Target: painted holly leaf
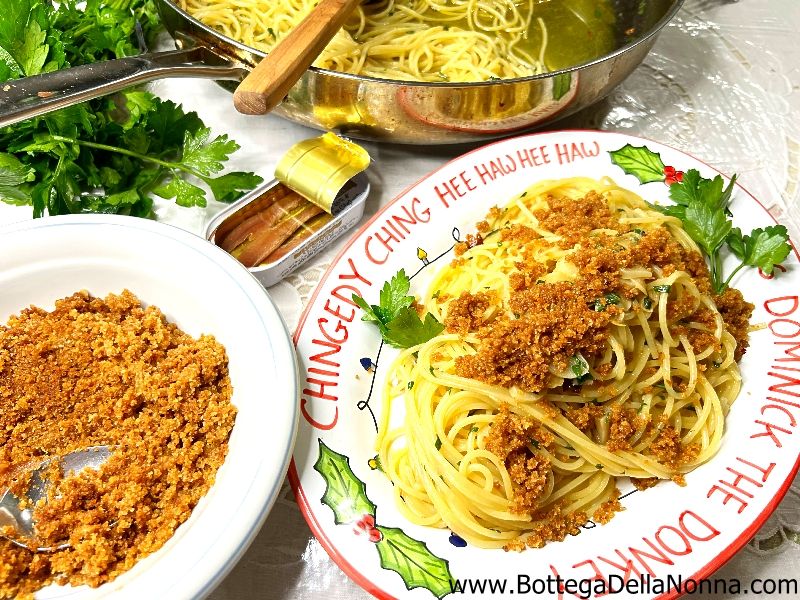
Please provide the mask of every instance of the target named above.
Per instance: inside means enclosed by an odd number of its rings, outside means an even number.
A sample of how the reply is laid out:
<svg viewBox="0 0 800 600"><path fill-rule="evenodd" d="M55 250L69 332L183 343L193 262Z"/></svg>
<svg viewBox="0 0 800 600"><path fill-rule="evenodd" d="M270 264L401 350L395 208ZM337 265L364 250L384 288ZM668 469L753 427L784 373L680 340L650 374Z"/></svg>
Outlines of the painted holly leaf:
<svg viewBox="0 0 800 600"><path fill-rule="evenodd" d="M321 501L333 511L335 524L339 524L355 522L366 514L374 516L376 507L369 499L366 494L365 484L353 472L349 463L349 458L330 449L323 441L319 439L320 454L313 468L320 473L326 482L326 489Z"/></svg>
<svg viewBox="0 0 800 600"><path fill-rule="evenodd" d="M572 73L564 73L554 76L552 79L552 94L553 100L557 101L560 100L570 91L572 82Z"/></svg>
<svg viewBox="0 0 800 600"><path fill-rule="evenodd" d="M420 587L427 589L439 599L453 592L453 579L449 569L448 561L433 555L424 543L408 536L399 528L376 526L382 535L376 545L379 553L381 567L397 572L403 580L408 590Z"/></svg>
<svg viewBox="0 0 800 600"><path fill-rule="evenodd" d="M627 174L635 176L642 184L665 180L665 176L664 172L665 166L659 154L650 150L646 146L638 147L632 146L631 144L627 144L618 150L609 152L612 162L621 168Z"/></svg>

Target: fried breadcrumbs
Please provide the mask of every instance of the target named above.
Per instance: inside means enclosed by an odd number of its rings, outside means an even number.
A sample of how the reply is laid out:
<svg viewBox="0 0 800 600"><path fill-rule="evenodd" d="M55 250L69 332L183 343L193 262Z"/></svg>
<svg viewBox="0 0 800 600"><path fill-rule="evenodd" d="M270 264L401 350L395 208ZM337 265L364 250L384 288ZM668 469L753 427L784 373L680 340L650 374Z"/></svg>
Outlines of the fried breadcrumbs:
<svg viewBox="0 0 800 600"><path fill-rule="evenodd" d="M28 597L47 584L100 586L133 567L137 561L162 547L214 483L216 472L224 460L237 411L230 401L232 391L225 349L209 334L194 339L169 322L157 307L144 307L129 290L100 300L83 291L57 302L52 313L32 306L0 328L0 490L26 488L29 465L92 446L109 446L113 453L99 470L88 469L52 482L48 503L35 508L37 535L45 545L69 544L68 548L55 552L33 553L0 538L0 598Z"/></svg>
<svg viewBox="0 0 800 600"><path fill-rule="evenodd" d="M663 395L665 382L682 394L689 382L675 369L665 381L654 380L656 354L647 358L649 364L638 366L643 384L638 388L631 383L634 365L628 365L623 376L613 374L617 364L609 347L612 330L660 318L656 304L672 286L659 284L650 290L635 277L654 280L679 270L689 274L689 285L713 298L726 329L735 338L737 362L747 349L749 320L754 307L733 287L714 297L709 272L702 254L684 245L664 225L638 229L634 219L613 209L604 195L591 191L581 198L547 196L543 205L531 210L531 225L498 222L502 215L497 209L478 225L479 233L456 246L454 270L475 257L465 254L497 230L505 257L513 264L505 291L488 287L443 300L445 331L470 339L475 351L455 357L453 375L527 393L520 402L536 401L536 409L558 424L561 431L584 436L610 453L635 452L657 462L679 485L685 485L683 473L698 461L701 444L685 441L666 415L654 423L649 407ZM512 491L508 510L531 518L531 532L505 546L507 550L537 547L575 533L589 517L602 525L623 508L602 462L588 463L572 445L554 443L555 436L535 419L516 415L514 406L500 405L483 445L504 463ZM694 294L672 293L665 308L671 337L684 340L696 355L722 352L717 314ZM558 488L563 464L584 474L600 473L603 501L589 514L568 511L561 503L549 501L552 490ZM657 479L632 480L639 490L653 485ZM634 338L628 333L622 342L633 352ZM621 395L625 385L632 385L629 393L614 401L601 400Z"/></svg>

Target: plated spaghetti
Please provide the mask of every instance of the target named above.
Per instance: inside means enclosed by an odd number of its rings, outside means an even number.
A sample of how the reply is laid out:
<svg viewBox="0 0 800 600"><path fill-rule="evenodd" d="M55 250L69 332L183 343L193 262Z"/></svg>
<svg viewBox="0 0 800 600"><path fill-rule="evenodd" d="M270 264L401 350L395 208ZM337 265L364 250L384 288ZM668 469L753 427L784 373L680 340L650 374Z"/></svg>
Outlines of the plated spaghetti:
<svg viewBox="0 0 800 600"><path fill-rule="evenodd" d="M590 519L604 524L620 509L618 483L628 477L641 489L668 478L683 484L683 475L711 458L720 447L726 414L740 391L741 379L737 363L747 346L748 321L753 308L734 288L714 296L705 260L677 218L652 210L642 198L607 179L574 178L535 184L502 208L493 208L475 233L455 247L456 258L436 274L420 304L444 325L444 330L430 340L402 351L388 373L377 445L382 468L393 484L399 511L415 524L448 528L475 547L517 549L562 539Z"/></svg>

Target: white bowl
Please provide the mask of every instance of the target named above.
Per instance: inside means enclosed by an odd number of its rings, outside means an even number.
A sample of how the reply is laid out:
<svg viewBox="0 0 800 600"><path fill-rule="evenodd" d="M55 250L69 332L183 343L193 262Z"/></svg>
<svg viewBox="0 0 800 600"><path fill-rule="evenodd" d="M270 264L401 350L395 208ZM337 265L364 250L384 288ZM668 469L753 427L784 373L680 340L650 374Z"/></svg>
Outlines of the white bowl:
<svg viewBox="0 0 800 600"><path fill-rule="evenodd" d="M131 570L99 588L51 586L39 592L37 598L97 599L113 594L118 599L166 598L177 599L204 597L221 580L243 554L261 526L278 493L288 465L297 425L296 363L294 349L281 318L262 286L233 257L201 238L171 226L130 217L87 215L40 219L19 223L0 230L0 323L32 304L51 310L55 301L84 288L97 297L127 288L147 304L157 305L169 319L190 335L213 334L227 349L233 392L232 401L238 410L225 462L218 471L215 484L165 546L136 564Z"/></svg>

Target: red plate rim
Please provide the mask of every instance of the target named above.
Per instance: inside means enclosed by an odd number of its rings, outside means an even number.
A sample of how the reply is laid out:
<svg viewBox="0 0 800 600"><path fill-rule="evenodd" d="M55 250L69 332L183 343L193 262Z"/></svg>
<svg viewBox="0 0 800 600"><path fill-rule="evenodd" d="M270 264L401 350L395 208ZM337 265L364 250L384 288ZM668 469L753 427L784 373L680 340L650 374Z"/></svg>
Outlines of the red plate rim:
<svg viewBox="0 0 800 600"><path fill-rule="evenodd" d="M486 148L506 143L511 139L532 138L545 135L588 133L595 135L621 135L631 139L659 145L688 156L699 163L727 178L725 174L714 167L679 148L647 138L626 133L584 129L539 132L508 138L484 145L453 158L406 187L357 230L337 254L320 280L304 309L292 338L295 346L310 311L321 289L334 267L351 246L368 228L375 221L411 189L452 163ZM299 507L313 534L334 562L356 583L372 595L383 600L395 600L394 596L387 593L358 570L339 552L326 535L315 517L302 487L293 456L287 473L291 487ZM743 548L761 526L766 522L785 496L800 468L800 454L790 472L777 493L760 514L755 517L750 525L713 560L705 565L690 577L697 581L706 578L726 564L737 552ZM758 204L775 223L780 224L759 200L737 181L736 186ZM671 590L654 598L654 600L672 600L685 594L679 590ZM800 253L790 239L793 253L800 261Z"/></svg>

